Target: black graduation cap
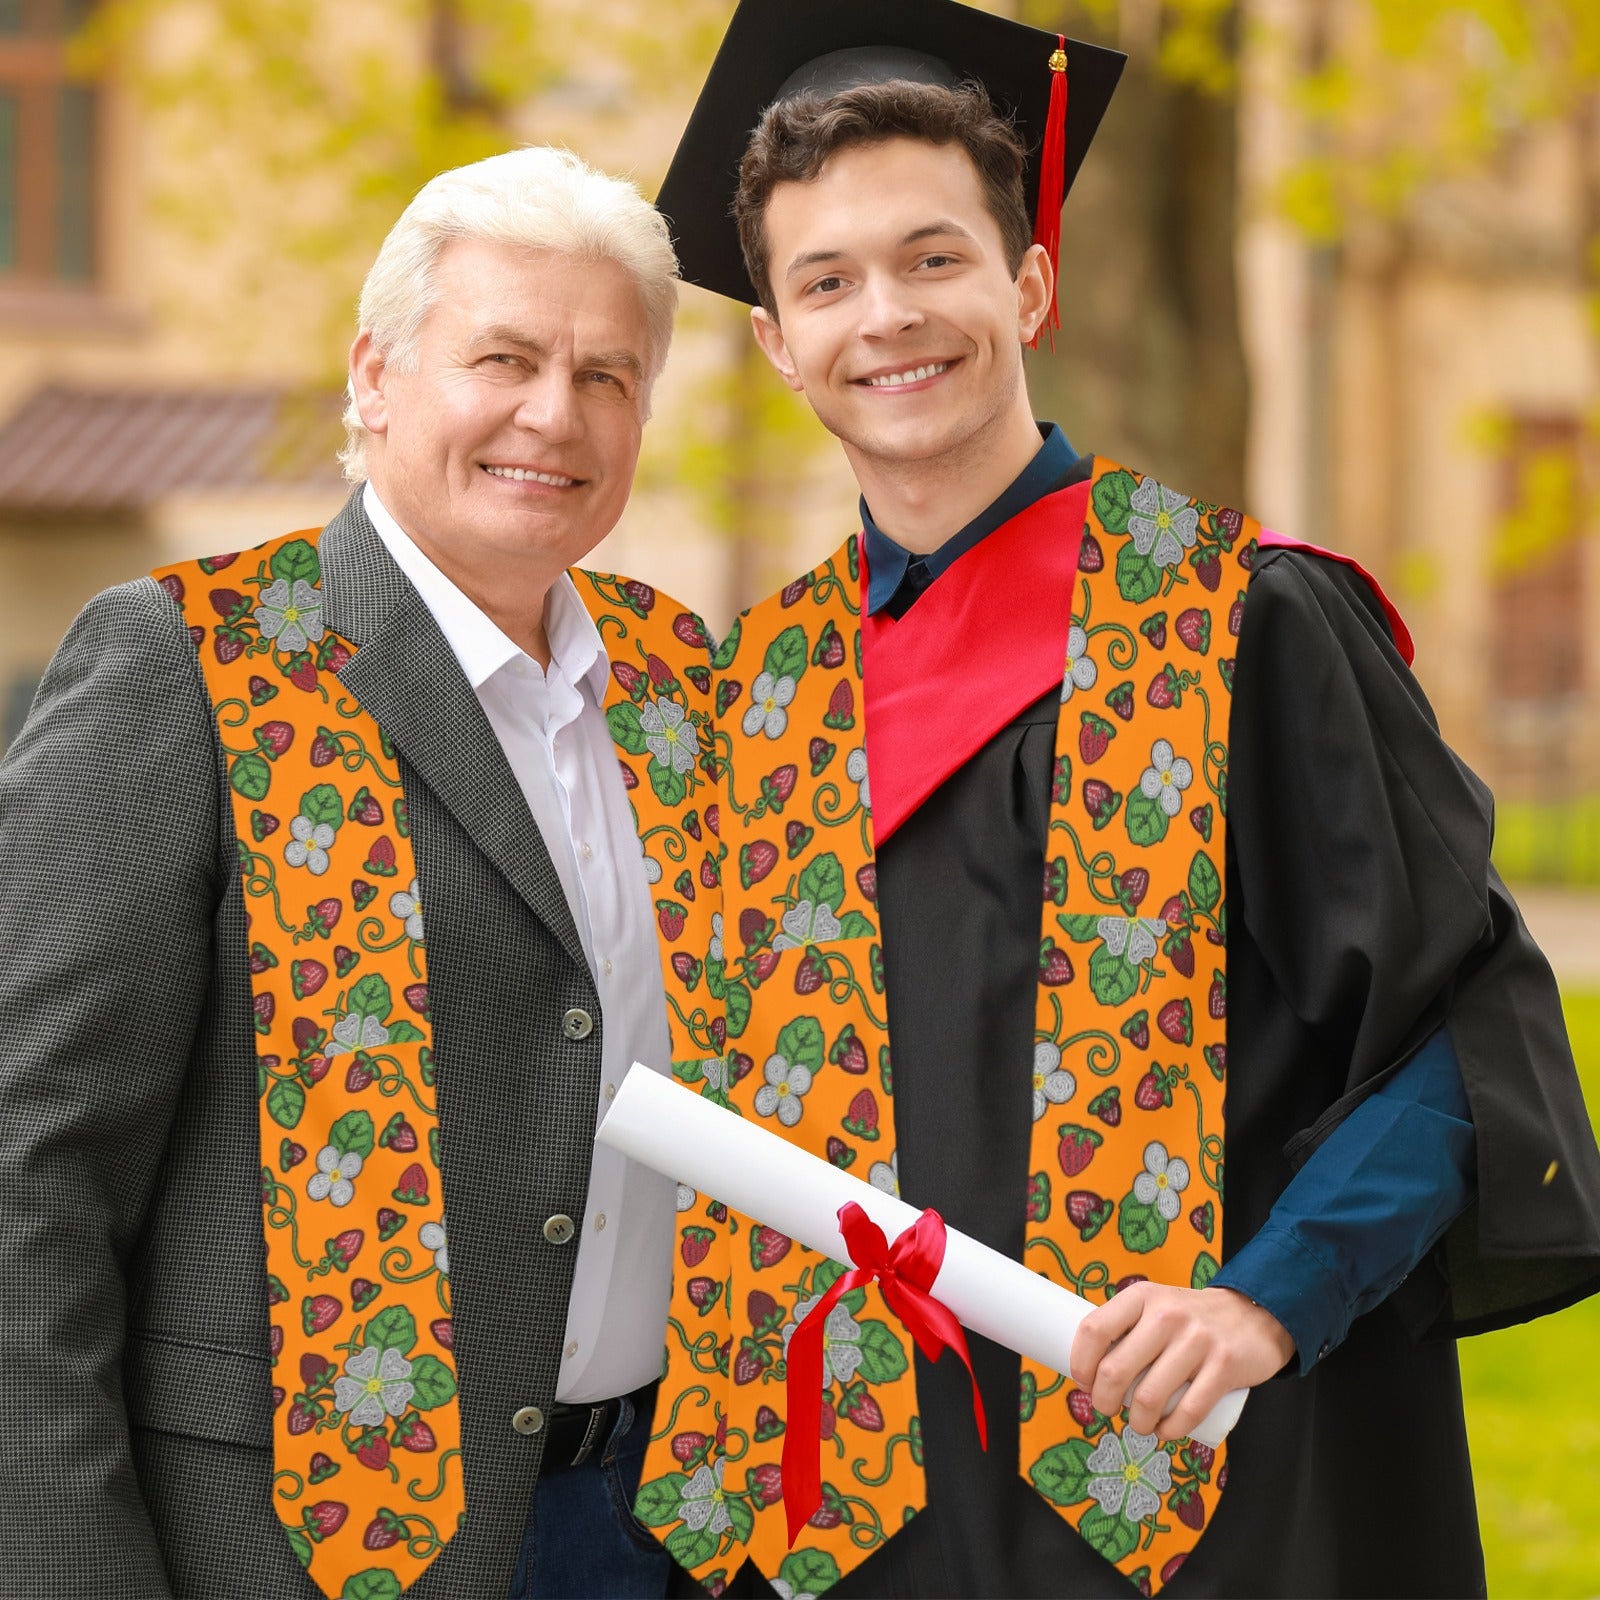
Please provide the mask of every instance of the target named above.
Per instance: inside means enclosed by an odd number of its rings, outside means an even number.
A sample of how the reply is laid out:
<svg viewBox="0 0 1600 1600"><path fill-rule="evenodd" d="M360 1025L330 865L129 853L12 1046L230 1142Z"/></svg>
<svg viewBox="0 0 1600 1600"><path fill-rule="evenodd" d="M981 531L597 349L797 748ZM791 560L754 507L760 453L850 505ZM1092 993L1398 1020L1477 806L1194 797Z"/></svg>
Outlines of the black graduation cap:
<svg viewBox="0 0 1600 1600"><path fill-rule="evenodd" d="M758 298L746 272L732 211L740 164L750 135L771 103L805 91L833 92L896 78L951 85L974 79L983 85L1001 116L1010 116L1028 154L1024 178L1026 203L1037 220L1036 237L1056 260L1061 206L1111 98L1126 58L1121 52L1074 41L947 0L740 0L656 201L672 227L685 281L754 305Z"/></svg>

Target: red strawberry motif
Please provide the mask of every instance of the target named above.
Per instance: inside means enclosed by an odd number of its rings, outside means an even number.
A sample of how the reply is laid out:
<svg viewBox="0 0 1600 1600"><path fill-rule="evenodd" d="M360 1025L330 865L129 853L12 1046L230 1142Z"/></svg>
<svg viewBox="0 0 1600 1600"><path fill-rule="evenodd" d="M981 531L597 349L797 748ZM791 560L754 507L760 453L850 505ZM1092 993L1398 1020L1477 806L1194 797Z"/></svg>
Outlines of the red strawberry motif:
<svg viewBox="0 0 1600 1600"><path fill-rule="evenodd" d="M1226 1015L1225 980L1222 972L1214 970L1213 980L1208 991L1208 1013L1213 1020L1223 1020Z"/></svg>
<svg viewBox="0 0 1600 1600"><path fill-rule="evenodd" d="M281 821L277 816L253 808L250 818L252 833L257 842L263 841L281 827Z"/></svg>
<svg viewBox="0 0 1600 1600"><path fill-rule="evenodd" d="M1075 973L1068 951L1056 944L1053 939L1047 939L1042 946L1039 960L1041 984L1050 987L1060 987L1073 981Z"/></svg>
<svg viewBox="0 0 1600 1600"><path fill-rule="evenodd" d="M367 826L377 826L383 821L383 810L381 805L366 786L362 786L351 802L347 814L349 820Z"/></svg>
<svg viewBox="0 0 1600 1600"><path fill-rule="evenodd" d="M849 1132L864 1138L875 1139L879 1132L879 1107L873 1091L864 1087L853 1097L842 1125Z"/></svg>
<svg viewBox="0 0 1600 1600"><path fill-rule="evenodd" d="M811 994L822 988L826 980L825 968L808 953L796 964L794 985L795 992L802 996Z"/></svg>
<svg viewBox="0 0 1600 1600"><path fill-rule="evenodd" d="M1203 1528L1205 1521L1205 1509L1203 1501L1194 1485L1185 1485L1172 1496L1169 1503L1175 1511L1180 1521L1193 1530L1198 1531ZM1189 1491L1186 1495L1185 1488Z"/></svg>
<svg viewBox="0 0 1600 1600"><path fill-rule="evenodd" d="M1086 1242L1094 1238L1113 1214L1114 1203L1090 1191L1076 1190L1067 1195L1066 1206L1068 1218L1079 1231L1081 1238Z"/></svg>
<svg viewBox="0 0 1600 1600"><path fill-rule="evenodd" d="M1089 1166L1096 1150L1103 1142L1102 1136L1096 1132L1075 1124L1066 1124L1059 1128L1058 1162L1064 1175L1069 1178L1075 1177Z"/></svg>
<svg viewBox="0 0 1600 1600"><path fill-rule="evenodd" d="M295 731L291 724L281 721L268 721L255 730L255 739L261 754L269 760L275 760L287 751L293 743Z"/></svg>
<svg viewBox="0 0 1600 1600"><path fill-rule="evenodd" d="M1241 632L1244 608L1244 595L1242 591L1230 607L1228 615L1228 630L1231 636L1237 637Z"/></svg>
<svg viewBox="0 0 1600 1600"><path fill-rule="evenodd" d="M186 592L185 587L180 577L175 573L169 573L162 576L159 581L160 585L175 603L181 606L184 600Z"/></svg>
<svg viewBox="0 0 1600 1600"><path fill-rule="evenodd" d="M265 946L258 942L251 946L249 962L251 973L256 976L278 965L278 958Z"/></svg>
<svg viewBox="0 0 1600 1600"><path fill-rule="evenodd" d="M742 1386L757 1380L765 1367L764 1353L752 1348L745 1342L734 1357L732 1372L734 1384Z"/></svg>
<svg viewBox="0 0 1600 1600"><path fill-rule="evenodd" d="M720 872L716 861L712 855L708 853L703 858L699 871L701 885L708 890L717 888L720 883Z"/></svg>
<svg viewBox="0 0 1600 1600"><path fill-rule="evenodd" d="M1167 636L1167 615L1165 611L1157 611L1140 624L1140 631L1149 641L1154 649L1160 650L1165 648Z"/></svg>
<svg viewBox="0 0 1600 1600"><path fill-rule="evenodd" d="M341 1270L347 1268L357 1257L364 1243L364 1231L360 1229L350 1229L343 1231L327 1242L327 1254Z"/></svg>
<svg viewBox="0 0 1600 1600"><path fill-rule="evenodd" d="M308 652L303 651L293 656L288 679L298 688L306 692L314 692L318 685L318 674L312 658Z"/></svg>
<svg viewBox="0 0 1600 1600"><path fill-rule="evenodd" d="M747 1471L747 1483L751 1498L759 1506L770 1506L782 1499L782 1481L781 1464L769 1461Z"/></svg>
<svg viewBox="0 0 1600 1600"><path fill-rule="evenodd" d="M360 878L352 879L352 897L357 910L364 910L376 897L378 893L376 886Z"/></svg>
<svg viewBox="0 0 1600 1600"><path fill-rule="evenodd" d="M370 1059L365 1052L358 1052L347 1070L345 1084L348 1092L358 1093L366 1089L376 1078L376 1072Z"/></svg>
<svg viewBox="0 0 1600 1600"><path fill-rule="evenodd" d="M1176 971L1185 978L1192 978L1195 970L1195 957L1192 939L1188 931L1185 930L1173 933L1166 942L1166 952Z"/></svg>
<svg viewBox="0 0 1600 1600"><path fill-rule="evenodd" d="M1114 1297L1118 1293L1137 1283L1149 1281L1147 1275L1135 1273L1127 1275L1115 1283L1108 1292L1110 1297Z"/></svg>
<svg viewBox="0 0 1600 1600"><path fill-rule="evenodd" d="M1189 822L1207 843L1211 840L1213 824L1213 811L1210 802L1193 809L1189 812Z"/></svg>
<svg viewBox="0 0 1600 1600"><path fill-rule="evenodd" d="M1149 886L1149 871L1143 867L1134 867L1127 870L1114 884L1114 888L1128 913L1132 913L1145 899Z"/></svg>
<svg viewBox="0 0 1600 1600"><path fill-rule="evenodd" d="M660 901L658 905L658 923L665 938L669 941L675 941L682 933L686 920L686 908L671 901Z"/></svg>
<svg viewBox="0 0 1600 1600"><path fill-rule="evenodd" d="M1090 1393L1075 1387L1068 1396L1067 1403L1070 1414L1081 1427L1086 1427L1093 1423L1097 1415Z"/></svg>
<svg viewBox="0 0 1600 1600"><path fill-rule="evenodd" d="M742 681L731 679L725 679L719 684L716 697L716 708L718 715L726 715L727 711L736 703L743 691Z"/></svg>
<svg viewBox="0 0 1600 1600"><path fill-rule="evenodd" d="M799 602L811 586L812 576L808 573L788 585L781 591L780 604L783 608L790 608Z"/></svg>
<svg viewBox="0 0 1600 1600"><path fill-rule="evenodd" d="M758 1224L751 1231L750 1247L753 1265L758 1269L774 1266L789 1253L793 1242L789 1237L775 1229Z"/></svg>
<svg viewBox="0 0 1600 1600"><path fill-rule="evenodd" d="M403 1203L418 1205L425 1204L428 1199L429 1188L427 1175L424 1168L418 1163L412 1163L405 1168L393 1193L395 1199Z"/></svg>
<svg viewBox="0 0 1600 1600"><path fill-rule="evenodd" d="M721 1290L721 1282L705 1276L699 1276L689 1280L686 1286L686 1291L692 1304L702 1311L714 1304Z"/></svg>
<svg viewBox="0 0 1600 1600"><path fill-rule="evenodd" d="M307 1151L303 1145L285 1138L280 1142L280 1168L287 1173L306 1159Z"/></svg>
<svg viewBox="0 0 1600 1600"><path fill-rule="evenodd" d="M884 1418L880 1405L864 1386L848 1390L841 1398L840 1409L849 1420L864 1431L881 1432L884 1427Z"/></svg>
<svg viewBox="0 0 1600 1600"><path fill-rule="evenodd" d="M319 1334L333 1325L343 1313L343 1304L336 1298L325 1293L305 1298L302 1307L302 1325L307 1336Z"/></svg>
<svg viewBox="0 0 1600 1600"><path fill-rule="evenodd" d="M230 665L244 653L245 641L237 633L219 628L213 642L214 653L218 661L224 665Z"/></svg>
<svg viewBox="0 0 1600 1600"><path fill-rule="evenodd" d="M252 675L247 684L252 705L260 706L275 697L280 691L266 679L258 675Z"/></svg>
<svg viewBox="0 0 1600 1600"><path fill-rule="evenodd" d="M310 959L294 960L291 965L291 985L296 998L302 999L320 990L328 978L328 969L321 962Z"/></svg>
<svg viewBox="0 0 1600 1600"><path fill-rule="evenodd" d="M283 1327L274 1325L269 1331L269 1349L274 1362L282 1352L285 1337Z"/></svg>
<svg viewBox="0 0 1600 1600"><path fill-rule="evenodd" d="M769 875L780 859L780 853L777 846L766 840L756 840L741 846L739 861L741 884L747 889Z"/></svg>
<svg viewBox="0 0 1600 1600"><path fill-rule="evenodd" d="M1116 731L1113 725L1093 712L1081 713L1079 736L1080 755L1085 764L1092 764L1101 759Z"/></svg>
<svg viewBox="0 0 1600 1600"><path fill-rule="evenodd" d="M376 1218L380 1239L386 1241L403 1228L407 1219L401 1214L388 1207L383 1207L378 1210Z"/></svg>
<svg viewBox="0 0 1600 1600"><path fill-rule="evenodd" d="M381 1470L388 1464L390 1448L387 1438L379 1431L369 1435L357 1449L356 1455L361 1464L373 1470ZM368 1542L367 1548L378 1548Z"/></svg>
<svg viewBox="0 0 1600 1600"><path fill-rule="evenodd" d="M437 1449L436 1437L427 1421L412 1412L397 1424L395 1442L405 1449L414 1453L425 1453Z"/></svg>
<svg viewBox="0 0 1600 1600"><path fill-rule="evenodd" d="M1137 1049L1141 1051L1147 1050L1149 1045L1149 1026L1148 1011L1141 1009L1123 1023L1119 1031Z"/></svg>
<svg viewBox="0 0 1600 1600"><path fill-rule="evenodd" d="M814 834L814 829L796 819L787 823L785 829L785 841L787 853L791 860L796 859L809 843Z"/></svg>
<svg viewBox="0 0 1600 1600"><path fill-rule="evenodd" d="M1171 1089L1163 1073L1158 1068L1145 1072L1136 1088L1134 1098L1136 1106L1143 1111L1154 1111L1171 1105Z"/></svg>
<svg viewBox="0 0 1600 1600"><path fill-rule="evenodd" d="M646 664L649 677L658 692L664 692L676 686L677 680L670 666L661 658L653 653L646 656Z"/></svg>
<svg viewBox="0 0 1600 1600"><path fill-rule="evenodd" d="M368 1550L376 1551L398 1544L403 1536L403 1526L392 1512L380 1512L368 1525L363 1534L363 1546Z"/></svg>
<svg viewBox="0 0 1600 1600"><path fill-rule="evenodd" d="M672 1453L679 1462L687 1463L705 1452L710 1443L709 1436L697 1431L686 1431L674 1435L671 1444Z"/></svg>
<svg viewBox="0 0 1600 1600"><path fill-rule="evenodd" d="M831 1403L824 1401L822 1405L819 1429L819 1436L825 1442L833 1438L837 1428L837 1418L835 1409ZM835 1523L822 1525L830 1526L835 1525L839 1519L835 1517Z"/></svg>
<svg viewBox="0 0 1600 1600"><path fill-rule="evenodd" d="M1210 612L1193 607L1180 613L1175 626L1178 636L1187 647L1198 654L1204 655L1209 651L1211 628Z"/></svg>
<svg viewBox="0 0 1600 1600"><path fill-rule="evenodd" d="M270 992L263 992L255 995L252 1003L256 1021L256 1032L264 1034L269 1031L275 1015L275 996Z"/></svg>
<svg viewBox="0 0 1600 1600"><path fill-rule="evenodd" d="M439 1345L446 1350L453 1350L453 1321L449 1318L436 1318L430 1324L430 1331Z"/></svg>
<svg viewBox="0 0 1600 1600"><path fill-rule="evenodd" d="M1191 1002L1186 998L1179 998L1167 1002L1158 1013L1157 1026L1163 1035L1173 1042L1189 1046L1193 1040L1193 1019Z"/></svg>
<svg viewBox="0 0 1600 1600"><path fill-rule="evenodd" d="M753 985L758 986L772 975L779 963L779 954L770 950L763 950L754 959L751 980Z"/></svg>
<svg viewBox="0 0 1600 1600"><path fill-rule="evenodd" d="M754 1435L757 1442L764 1442L781 1434L785 1429L785 1425L770 1406L761 1405L756 1412Z"/></svg>
<svg viewBox="0 0 1600 1600"><path fill-rule="evenodd" d="M829 1055L829 1060L846 1072L857 1075L864 1075L868 1070L869 1063L865 1044L855 1032L853 1025L847 1025Z"/></svg>
<svg viewBox="0 0 1600 1600"><path fill-rule="evenodd" d="M1226 1075L1226 1048L1224 1044L1205 1047L1202 1053L1204 1058L1214 1077L1221 1081Z"/></svg>
<svg viewBox="0 0 1600 1600"><path fill-rule="evenodd" d="M379 1138L380 1147L391 1149L399 1153L410 1153L418 1148L418 1138L414 1129L401 1112L396 1112L385 1127Z"/></svg>
<svg viewBox="0 0 1600 1600"><path fill-rule="evenodd" d="M311 1431L319 1421L318 1410L304 1402L297 1400L291 1406L287 1420L287 1427L290 1434L297 1436Z"/></svg>
<svg viewBox="0 0 1600 1600"><path fill-rule="evenodd" d="M387 835L380 835L374 842L364 865L364 870L370 871L382 876L393 876L396 871L396 854L394 845Z"/></svg>
<svg viewBox="0 0 1600 1600"><path fill-rule="evenodd" d="M780 803L788 800L793 793L798 777L798 767L793 764L785 764L772 772L768 781L776 798Z"/></svg>
<svg viewBox="0 0 1600 1600"><path fill-rule="evenodd" d="M1220 584L1222 570L1219 552L1213 547L1208 546L1195 554L1191 559L1191 563L1202 586L1210 592L1215 592Z"/></svg>
<svg viewBox="0 0 1600 1600"><path fill-rule="evenodd" d="M1146 699L1151 706L1158 709L1172 708L1177 702L1176 680L1170 666L1165 666L1153 678L1147 690Z"/></svg>
<svg viewBox="0 0 1600 1600"><path fill-rule="evenodd" d="M691 986L698 981L701 970L701 964L686 952L676 952L672 957L671 965L676 976L684 983Z"/></svg>
<svg viewBox="0 0 1600 1600"><path fill-rule="evenodd" d="M187 629L192 643L196 650L200 649L204 644L206 637L206 631L203 626L191 625Z"/></svg>
<svg viewBox="0 0 1600 1600"><path fill-rule="evenodd" d="M381 1292L381 1286L365 1278L354 1278L350 1283L352 1308L358 1312L363 1311Z"/></svg>
<svg viewBox="0 0 1600 1600"><path fill-rule="evenodd" d="M877 869L876 862L869 862L857 869L856 880L863 897L871 904L876 904L877 896Z"/></svg>
<svg viewBox="0 0 1600 1600"><path fill-rule="evenodd" d="M701 620L690 612L680 612L675 618L672 625L673 632L680 641L692 648L701 649L709 647L711 641Z"/></svg>
<svg viewBox="0 0 1600 1600"><path fill-rule="evenodd" d="M781 1325L785 1317L775 1298L768 1291L758 1289L750 1292L747 1298L747 1319L757 1334L769 1332Z"/></svg>
<svg viewBox="0 0 1600 1600"><path fill-rule="evenodd" d="M740 913L738 927L740 941L747 950L764 943L772 934L775 925L763 912L755 908L747 908Z"/></svg>
<svg viewBox="0 0 1600 1600"><path fill-rule="evenodd" d="M1113 1085L1091 1100L1087 1107L1088 1114L1099 1117L1107 1126L1115 1127L1120 1124L1122 1113L1120 1101L1120 1089Z"/></svg>
<svg viewBox="0 0 1600 1600"><path fill-rule="evenodd" d="M1130 720L1134 713L1133 686L1132 682L1122 682L1106 694L1106 704L1119 719L1125 721Z"/></svg>
<svg viewBox="0 0 1600 1600"><path fill-rule="evenodd" d="M1088 574L1097 573L1104 568L1104 555L1097 537L1091 532L1085 530L1082 536L1078 561L1078 571Z"/></svg>
<svg viewBox="0 0 1600 1600"><path fill-rule="evenodd" d="M656 602L656 592L649 585L631 580L622 584L622 592L632 608L641 616L647 615L653 608Z"/></svg>
<svg viewBox="0 0 1600 1600"><path fill-rule="evenodd" d="M831 620L825 624L823 633L812 655L813 663L827 669L837 669L845 663L846 652L843 638Z"/></svg>
<svg viewBox="0 0 1600 1600"><path fill-rule="evenodd" d="M1214 1236L1214 1203L1207 1199L1203 1204L1192 1209L1187 1216L1191 1225L1207 1242L1211 1242Z"/></svg>
<svg viewBox="0 0 1600 1600"><path fill-rule="evenodd" d="M325 1452L314 1452L308 1465L308 1481L313 1484L319 1483L336 1474L340 1469Z"/></svg>
<svg viewBox="0 0 1600 1600"><path fill-rule="evenodd" d="M834 730L848 730L854 726L854 699L853 690L848 679L842 679L835 685L830 697L828 709L823 718L824 726Z"/></svg>
<svg viewBox="0 0 1600 1600"><path fill-rule="evenodd" d="M416 1014L426 1016L429 1000L427 983L415 983L404 987L402 991L406 1003Z"/></svg>
<svg viewBox="0 0 1600 1600"><path fill-rule="evenodd" d="M337 675L352 658L352 654L344 644L336 639L326 637L320 646L317 660L319 668L324 668Z"/></svg>
<svg viewBox="0 0 1600 1600"><path fill-rule="evenodd" d="M1185 1450L1193 1464L1199 1471L1209 1473L1215 1462L1215 1448L1190 1439L1185 1446Z"/></svg>
<svg viewBox="0 0 1600 1600"><path fill-rule="evenodd" d="M848 1169L857 1160L857 1152L838 1136L829 1135L825 1145L825 1156L829 1162L842 1170Z"/></svg>
<svg viewBox="0 0 1600 1600"><path fill-rule="evenodd" d="M824 770L838 749L836 745L820 737L812 737L808 747L808 753L812 776L818 776Z"/></svg>
<svg viewBox="0 0 1600 1600"><path fill-rule="evenodd" d="M685 1266L691 1269L698 1266L708 1255L714 1236L712 1230L699 1226L690 1226L685 1228L680 1244L680 1255Z"/></svg>
<svg viewBox="0 0 1600 1600"><path fill-rule="evenodd" d="M1107 825L1121 806L1123 795L1113 790L1110 785L1098 779L1089 779L1084 781L1082 788L1082 800L1086 812L1097 830Z"/></svg>

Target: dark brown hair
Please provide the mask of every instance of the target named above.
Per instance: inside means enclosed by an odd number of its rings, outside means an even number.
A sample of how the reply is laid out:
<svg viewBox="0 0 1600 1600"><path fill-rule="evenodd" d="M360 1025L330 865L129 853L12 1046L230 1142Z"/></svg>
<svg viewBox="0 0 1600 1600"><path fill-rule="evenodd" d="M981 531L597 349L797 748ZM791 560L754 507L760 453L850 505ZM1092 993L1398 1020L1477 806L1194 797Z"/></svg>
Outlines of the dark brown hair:
<svg viewBox="0 0 1600 1600"><path fill-rule="evenodd" d="M1017 273L1034 234L1024 198L1025 149L1010 123L998 115L982 86L972 83L953 88L898 79L822 95L806 92L770 106L752 136L741 164L734 209L747 271L765 309L776 315L763 216L774 189L781 183L813 181L834 154L904 136L938 145L959 144L977 169L989 211L1000 228L1010 272Z"/></svg>

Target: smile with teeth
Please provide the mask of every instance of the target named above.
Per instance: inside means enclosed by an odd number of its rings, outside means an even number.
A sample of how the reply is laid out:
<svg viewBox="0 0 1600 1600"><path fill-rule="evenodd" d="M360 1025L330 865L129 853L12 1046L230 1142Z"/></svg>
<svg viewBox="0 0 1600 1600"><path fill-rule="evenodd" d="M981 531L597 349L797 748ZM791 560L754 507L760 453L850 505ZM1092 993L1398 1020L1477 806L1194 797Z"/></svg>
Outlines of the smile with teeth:
<svg viewBox="0 0 1600 1600"><path fill-rule="evenodd" d="M483 470L491 475L516 482L529 481L557 487L573 487L579 480L563 475L513 467L485 466Z"/></svg>
<svg viewBox="0 0 1600 1600"><path fill-rule="evenodd" d="M897 373L867 378L862 380L868 387L894 387L921 381L940 374L948 370L950 362L938 362Z"/></svg>

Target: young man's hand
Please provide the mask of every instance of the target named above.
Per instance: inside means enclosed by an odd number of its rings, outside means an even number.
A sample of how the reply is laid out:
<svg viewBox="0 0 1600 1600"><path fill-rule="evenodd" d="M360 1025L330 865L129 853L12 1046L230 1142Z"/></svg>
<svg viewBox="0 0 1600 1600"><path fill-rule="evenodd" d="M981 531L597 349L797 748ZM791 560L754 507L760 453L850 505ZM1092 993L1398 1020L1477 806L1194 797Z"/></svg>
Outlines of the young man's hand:
<svg viewBox="0 0 1600 1600"><path fill-rule="evenodd" d="M1168 1440L1186 1437L1227 1391L1262 1383L1276 1374L1295 1354L1294 1342L1284 1326L1269 1312L1234 1291L1219 1287L1195 1290L1142 1282L1129 1286L1084 1320L1075 1334L1070 1360L1072 1381L1090 1393L1096 1410L1114 1417L1138 1378L1128 1409L1130 1428ZM1173 1393L1185 1383L1191 1384L1178 1405L1163 1418L1161 1414Z"/></svg>

